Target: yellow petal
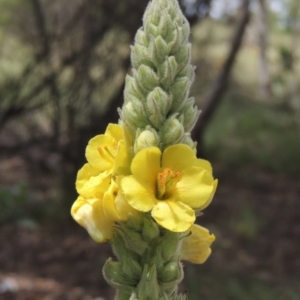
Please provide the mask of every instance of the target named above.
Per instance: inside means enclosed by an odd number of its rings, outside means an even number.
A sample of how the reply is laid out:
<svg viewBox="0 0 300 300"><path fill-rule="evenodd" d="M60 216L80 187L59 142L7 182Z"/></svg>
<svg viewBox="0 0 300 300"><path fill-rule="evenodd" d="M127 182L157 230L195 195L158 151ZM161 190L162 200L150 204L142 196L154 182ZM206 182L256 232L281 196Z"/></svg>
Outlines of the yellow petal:
<svg viewBox="0 0 300 300"><path fill-rule="evenodd" d="M127 147L126 146L124 141L120 141L118 145L118 151L115 158L114 168L113 173L119 175L129 175L130 173L130 164Z"/></svg>
<svg viewBox="0 0 300 300"><path fill-rule="evenodd" d="M171 168L173 172L181 171L187 168L194 166L197 160L197 159L193 150L188 146L184 144L178 144L176 145L170 146L163 152L162 159L162 168Z"/></svg>
<svg viewBox="0 0 300 300"><path fill-rule="evenodd" d="M218 182L218 181L216 178L213 183L213 190L209 198L203 205L198 208L200 210L202 210L206 208L211 202L215 194L217 188Z"/></svg>
<svg viewBox="0 0 300 300"><path fill-rule="evenodd" d="M130 215L136 215L137 213L137 211L131 206L129 204L126 199L124 195L121 191L119 191L115 199L115 201L116 209L119 215L121 220L123 221L127 220Z"/></svg>
<svg viewBox="0 0 300 300"><path fill-rule="evenodd" d="M76 188L78 193L84 197L88 198L93 197L98 197L104 193L108 188L110 183L110 179L111 173L110 171L107 171L100 173L89 164L85 164L79 171L77 175L76 184Z"/></svg>
<svg viewBox="0 0 300 300"><path fill-rule="evenodd" d="M103 199L103 210L105 215L107 219L115 220L119 220L121 219L116 208L115 202L115 198L118 193L118 187L116 183L112 180L111 181L110 185L108 189L104 194Z"/></svg>
<svg viewBox="0 0 300 300"><path fill-rule="evenodd" d="M183 232L190 228L190 226L194 223L195 219L195 213L193 209L186 205L180 202L176 202L172 201L173 199L163 201L159 201L154 207L151 212L152 216L158 224L167 229L174 232Z"/></svg>
<svg viewBox="0 0 300 300"><path fill-rule="evenodd" d="M105 218L102 207L101 202L97 199L91 199L87 200L80 196L79 196L72 206L71 210L71 214L75 221L77 222L88 231L89 235L97 242L101 243L107 241L105 240L111 239L112 233L112 228L113 222Z"/></svg>
<svg viewBox="0 0 300 300"><path fill-rule="evenodd" d="M159 148L155 147L151 147L144 149L137 153L132 162L131 167L131 171L136 180L145 188L149 191L154 191L156 187L156 183L157 175L160 170L160 164L161 152Z"/></svg>
<svg viewBox="0 0 300 300"><path fill-rule="evenodd" d="M109 123L109 124L106 129L105 134L106 135L110 136L115 140L118 142L119 141L124 138L123 130L121 126L117 124Z"/></svg>
<svg viewBox="0 0 300 300"><path fill-rule="evenodd" d="M195 224L190 228L191 234L184 238L182 242L182 246L181 250L182 260L186 260L197 264L201 264L205 262L209 256L211 252L210 246L215 241L215 236L209 234L209 231L205 228Z"/></svg>
<svg viewBox="0 0 300 300"><path fill-rule="evenodd" d="M212 174L212 167L209 161L202 159L197 159L197 162L196 160L195 166L200 167L207 171L211 174Z"/></svg>
<svg viewBox="0 0 300 300"><path fill-rule="evenodd" d="M193 167L185 170L181 173L181 177L177 184L173 195L177 200L182 202L188 205L193 208L200 208L205 206L207 202L211 199L211 196L214 190L214 180L211 174L201 168L197 167Z"/></svg>
<svg viewBox="0 0 300 300"><path fill-rule="evenodd" d="M137 181L135 177L131 175L132 176L127 176L122 179L121 182L121 187L125 197L129 204L135 209L139 211L147 212L148 211L155 205L156 201L156 199L154 193L154 189L150 189L148 190L142 185Z"/></svg>
<svg viewBox="0 0 300 300"><path fill-rule="evenodd" d="M85 182L91 178L91 177L96 176L99 174L99 171L91 166L91 165L87 163L85 164L84 164L82 168L78 171L76 181L76 188L77 190L81 188L85 183Z"/></svg>
<svg viewBox="0 0 300 300"><path fill-rule="evenodd" d="M98 135L91 139L88 144L86 150L86 156L87 160L91 165L93 167L99 170L100 171L104 171L113 167L113 161L110 162L102 157L99 152L99 147L107 147L113 152L115 152L116 142L113 137L106 135L101 134L103 135Z"/></svg>

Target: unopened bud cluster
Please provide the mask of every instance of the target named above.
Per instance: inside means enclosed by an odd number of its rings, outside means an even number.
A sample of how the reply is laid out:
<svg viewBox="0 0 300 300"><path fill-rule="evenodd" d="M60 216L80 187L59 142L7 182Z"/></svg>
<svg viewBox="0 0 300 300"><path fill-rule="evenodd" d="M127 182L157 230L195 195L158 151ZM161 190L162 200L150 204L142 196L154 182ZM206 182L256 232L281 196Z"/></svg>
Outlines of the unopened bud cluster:
<svg viewBox="0 0 300 300"><path fill-rule="evenodd" d="M185 295L179 295L176 293L177 289L177 284L183 279L183 273L182 264L180 261L180 253L181 241L187 233L175 233L164 229L158 226L156 222L151 217L149 213L140 218L130 218L127 222L123 222L115 229L112 241L113 250L119 261L108 260L103 269L104 276L108 283L117 290L117 295L116 299L129 299L133 300L144 299L162 300L167 299L185 299Z"/></svg>
<svg viewBox="0 0 300 300"><path fill-rule="evenodd" d="M119 111L122 123L132 135L133 140L137 140L134 149L135 153L145 147L145 137L149 136L148 146L157 146L163 150L170 145L182 142L194 148L194 144L190 137L190 131L194 126L200 113L194 105L194 98L188 98L189 90L194 78L194 67L190 64L191 54L191 45L188 41L190 30L189 24L183 15L176 0L154 0L149 4L144 16L144 26L138 30L131 53L132 70L133 76L127 76L122 110ZM144 129L147 133L143 134Z"/></svg>

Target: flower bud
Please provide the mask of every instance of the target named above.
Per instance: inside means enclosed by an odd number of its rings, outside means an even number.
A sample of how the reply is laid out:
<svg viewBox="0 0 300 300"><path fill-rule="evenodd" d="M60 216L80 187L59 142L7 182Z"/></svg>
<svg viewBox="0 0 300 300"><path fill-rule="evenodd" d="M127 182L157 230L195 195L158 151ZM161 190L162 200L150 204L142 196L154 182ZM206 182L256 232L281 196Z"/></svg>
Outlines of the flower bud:
<svg viewBox="0 0 300 300"><path fill-rule="evenodd" d="M190 79L187 77L180 77L174 82L171 88L171 92L173 96L173 101L171 111L173 112L177 112L184 106L189 90L191 83Z"/></svg>
<svg viewBox="0 0 300 300"><path fill-rule="evenodd" d="M152 90L157 86L159 86L159 80L156 74L153 70L153 69L145 65L141 65L138 69L138 71L133 70L134 76L140 88L146 93Z"/></svg>
<svg viewBox="0 0 300 300"><path fill-rule="evenodd" d="M135 38L135 44L138 44L142 46L148 47L148 42L147 37L145 33L141 27L137 32Z"/></svg>
<svg viewBox="0 0 300 300"><path fill-rule="evenodd" d="M156 146L156 148L159 144L159 137L155 129L154 129L149 126L147 126L147 129L142 131L139 128L137 131L135 144L134 142L134 152L137 153L141 150L149 147Z"/></svg>
<svg viewBox="0 0 300 300"><path fill-rule="evenodd" d="M127 75L125 79L125 85L124 96L125 104L130 100L128 100L132 95L134 96L141 101L143 101L144 98L145 100L145 97L141 91L139 89L137 85L136 80L132 77L128 75Z"/></svg>
<svg viewBox="0 0 300 300"><path fill-rule="evenodd" d="M158 247L159 252L160 251L162 258L166 261L168 261L175 258L176 259L179 253L179 252L181 245L180 240L181 236L180 234L169 231L167 231L165 235L162 238L161 242Z"/></svg>
<svg viewBox="0 0 300 300"><path fill-rule="evenodd" d="M148 94L146 105L146 108L149 119L154 127L157 129L159 129L164 121L171 105L171 100L169 96L160 87L156 87L152 92Z"/></svg>
<svg viewBox="0 0 300 300"><path fill-rule="evenodd" d="M160 80L160 81L162 85L165 89L168 89L173 82L175 77L176 77L177 73L178 66L176 60L174 56L170 56L160 65L158 67L158 74L161 79Z"/></svg>
<svg viewBox="0 0 300 300"><path fill-rule="evenodd" d="M191 139L193 138L191 138L189 133L185 133L180 141L180 143L188 145L190 148L196 152L196 143Z"/></svg>
<svg viewBox="0 0 300 300"><path fill-rule="evenodd" d="M141 102L136 99L135 100L133 95L130 100L132 100L133 101L128 101L123 107L121 114L121 118L131 127L137 126L138 127L145 127L148 123L147 117L144 111L144 108Z"/></svg>
<svg viewBox="0 0 300 300"><path fill-rule="evenodd" d="M152 58L156 63L158 65L165 60L166 56L169 54L168 50L168 46L164 39L160 36L157 36L153 42L152 40L153 50Z"/></svg>
<svg viewBox="0 0 300 300"><path fill-rule="evenodd" d="M179 282L182 280L183 276L182 264L178 261L172 261L166 264L160 274L158 274L158 279L162 282L173 282L174 284L174 281Z"/></svg>
<svg viewBox="0 0 300 300"><path fill-rule="evenodd" d="M129 277L123 272L121 263L112 261L110 257L103 267L103 274L107 282L111 285L116 288L120 288L120 284L121 285L123 286L121 287L129 292L132 290L131 286L133 286L137 284L137 280L134 279Z"/></svg>
<svg viewBox="0 0 300 300"><path fill-rule="evenodd" d="M125 243L127 248L132 251L133 251L139 255L141 255L144 253L148 246L146 242L143 239L142 235L138 232L134 230L127 228L122 222L121 225L122 229L119 231Z"/></svg>
<svg viewBox="0 0 300 300"><path fill-rule="evenodd" d="M178 143L178 142L182 137L184 133L184 129L183 126L179 120L174 115L170 117L169 117L163 125L163 126L160 132L160 139L165 147L169 145L172 145Z"/></svg>
<svg viewBox="0 0 300 300"><path fill-rule="evenodd" d="M181 69L187 65L190 61L191 57L191 43L180 46L179 50L176 52L175 57L180 69Z"/></svg>
<svg viewBox="0 0 300 300"><path fill-rule="evenodd" d="M150 216L151 215L148 215L144 217L144 225L142 234L145 241L150 241L157 238L159 236L160 232L159 228L157 224Z"/></svg>
<svg viewBox="0 0 300 300"><path fill-rule="evenodd" d="M195 125L200 114L200 111L194 105L194 98L189 98L182 109L183 121L183 125L186 132L190 132L193 128Z"/></svg>
<svg viewBox="0 0 300 300"><path fill-rule="evenodd" d="M162 11L160 21L158 27L158 34L162 36L167 42L170 42L172 39L170 34L172 33L174 26L172 21L171 16L164 11Z"/></svg>
<svg viewBox="0 0 300 300"><path fill-rule="evenodd" d="M143 273L140 281L137 287L137 293L138 299L159 299L160 286L159 285L157 281L157 277L156 266L153 264L149 266L145 264L144 268Z"/></svg>

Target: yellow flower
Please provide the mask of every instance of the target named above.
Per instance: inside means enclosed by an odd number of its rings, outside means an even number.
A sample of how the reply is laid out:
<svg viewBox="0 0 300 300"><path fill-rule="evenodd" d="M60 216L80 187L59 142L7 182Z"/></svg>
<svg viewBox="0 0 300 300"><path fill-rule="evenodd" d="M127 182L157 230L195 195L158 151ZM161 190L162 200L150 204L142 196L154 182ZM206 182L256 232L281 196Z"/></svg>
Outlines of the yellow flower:
<svg viewBox="0 0 300 300"><path fill-rule="evenodd" d="M186 145L179 144L168 147L162 154L159 148L155 147L146 148L137 153L132 162L131 167L132 175L124 177L121 181L121 188L129 204L136 210L146 212L151 211L152 216L158 224L173 232L184 232L195 222L195 210L203 210L211 201L217 185L217 180L213 180L211 166L207 161L196 158L194 151Z"/></svg>
<svg viewBox="0 0 300 300"><path fill-rule="evenodd" d="M192 263L201 264L205 262L211 253L210 245L214 242L215 238L214 234L209 234L209 232L206 228L193 224L190 229L191 233L183 239L181 250L181 259L192 262Z"/></svg>
<svg viewBox="0 0 300 300"><path fill-rule="evenodd" d="M88 144L86 150L86 157L88 162L92 167L100 172L111 170L113 174L128 174L130 165L129 156L128 150L125 143L123 130L121 126L116 124L109 124L106 129L105 134L98 135L91 139Z"/></svg>
<svg viewBox="0 0 300 300"><path fill-rule="evenodd" d="M122 176L130 172L129 165L130 167L128 150L123 139L123 130L121 126L114 124L109 124L106 130L105 134L99 135L90 140L86 149L86 157L88 162L79 170L76 181L76 188L79 196L73 205L71 211L73 218L82 226L86 229L94 240L98 242L103 242L111 238L112 230L115 221L127 220L129 214L134 211L129 205L122 194L119 190L119 182Z"/></svg>
<svg viewBox="0 0 300 300"><path fill-rule="evenodd" d="M81 196L78 197L71 209L71 214L75 221L85 228L93 239L97 242L104 242L107 240L111 239L113 228L115 221L119 221L126 220L130 214L134 213L133 209L128 204L123 195L119 192L118 185L112 178L110 183L104 182L100 187L96 197L85 198ZM102 191L106 189L106 192Z"/></svg>

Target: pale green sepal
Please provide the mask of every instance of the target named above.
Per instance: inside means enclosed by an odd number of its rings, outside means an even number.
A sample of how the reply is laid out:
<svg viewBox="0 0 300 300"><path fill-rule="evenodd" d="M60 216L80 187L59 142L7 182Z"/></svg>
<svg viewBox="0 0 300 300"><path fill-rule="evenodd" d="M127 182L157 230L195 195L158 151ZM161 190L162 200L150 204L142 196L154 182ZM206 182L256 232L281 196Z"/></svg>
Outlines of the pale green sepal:
<svg viewBox="0 0 300 300"><path fill-rule="evenodd" d="M184 129L182 124L176 117L176 115L171 115L166 121L163 125L160 131L160 138L163 144L163 147L166 147L170 145L175 144L179 142L183 136L184 132Z"/></svg>
<svg viewBox="0 0 300 300"><path fill-rule="evenodd" d="M135 39L135 44L138 44L143 46L148 47L149 43L147 39L147 37L144 31L143 32L143 28L139 28L136 34Z"/></svg>
<svg viewBox="0 0 300 300"><path fill-rule="evenodd" d="M125 224L123 223L121 223L121 228L123 229L119 231L123 238L128 249L135 252L140 255L141 255L144 253L148 246L146 242L144 241L143 240L142 235L138 232L127 228Z"/></svg>
<svg viewBox="0 0 300 300"><path fill-rule="evenodd" d="M150 126L147 126L145 130L139 129L137 129L136 136L136 140L133 147L134 151L135 154L144 149L150 147L159 147L160 141L159 136L156 130Z"/></svg>
<svg viewBox="0 0 300 300"><path fill-rule="evenodd" d="M146 107L149 118L154 128L159 129L164 121L165 121L168 110L171 104L170 98L169 97L160 87L156 87L153 91L148 94L147 98Z"/></svg>
<svg viewBox="0 0 300 300"><path fill-rule="evenodd" d="M125 80L124 100L125 104L127 104L130 100L130 96L132 95L139 99L139 100L143 102L144 99L146 99L144 95L139 89L137 85L136 81L132 76L128 75L126 75Z"/></svg>
<svg viewBox="0 0 300 300"><path fill-rule="evenodd" d="M126 225L129 229L133 229L138 232L142 231L143 227L143 219L144 219L143 215L145 215L142 213L141 213L134 215L130 215L127 221L126 220Z"/></svg>
<svg viewBox="0 0 300 300"><path fill-rule="evenodd" d="M190 132L194 127L200 114L200 112L196 106L194 106L194 98L189 98L182 109L183 110L179 113L182 113L183 117L183 125L186 132Z"/></svg>
<svg viewBox="0 0 300 300"><path fill-rule="evenodd" d="M174 56L169 56L158 68L158 74L160 78L160 82L162 85L164 89L168 90L170 86L173 82L177 74L178 66L176 60Z"/></svg>
<svg viewBox="0 0 300 300"><path fill-rule="evenodd" d="M134 69L133 72L134 76L137 81L137 83L144 93L148 93L148 92L153 90L155 87L159 85L159 80L156 73L149 67L145 65L141 65L138 69L138 70L136 73Z"/></svg>
<svg viewBox="0 0 300 300"><path fill-rule="evenodd" d="M179 255L181 246L181 234L169 231L166 231L165 235L162 237L158 247L161 254L163 260L166 261L177 259Z"/></svg>
<svg viewBox="0 0 300 300"><path fill-rule="evenodd" d="M162 14L158 27L158 34L162 36L166 41L168 43L172 41L172 33L174 29L174 26L170 15L165 13L163 10L161 13Z"/></svg>
<svg viewBox="0 0 300 300"><path fill-rule="evenodd" d="M179 111L184 105L186 101L189 90L191 83L190 79L187 77L181 77L177 79L176 79L171 88L171 92L173 97L173 101L171 111L174 112L174 113Z"/></svg>
<svg viewBox="0 0 300 300"><path fill-rule="evenodd" d="M158 226L156 222L151 218L150 214L149 214L145 216L144 220L144 224L142 234L145 241L149 242L153 240L158 238L160 234L160 231Z"/></svg>
<svg viewBox="0 0 300 300"><path fill-rule="evenodd" d="M182 38L181 39L182 31L180 27L179 27L177 23L175 25L175 29L173 31L173 37L172 41L168 43L168 53L169 51L170 55L174 55L176 54L178 50L181 45L181 42L180 42Z"/></svg>
<svg viewBox="0 0 300 300"><path fill-rule="evenodd" d="M175 57L176 60L178 65L178 72L179 72L190 63L191 55L191 44L187 44L180 46L179 50L176 52Z"/></svg>
<svg viewBox="0 0 300 300"><path fill-rule="evenodd" d="M197 146L196 142L193 141L189 133L185 133L181 139L180 142L181 144L185 144L189 146L191 149L195 151L195 155L196 153L196 146Z"/></svg>
<svg viewBox="0 0 300 300"><path fill-rule="evenodd" d="M115 262L110 258L109 258L103 267L103 275L105 279L109 284L117 289L120 289L127 293L131 294L138 281L132 278L129 278L128 275L123 272L120 262Z"/></svg>
<svg viewBox="0 0 300 300"><path fill-rule="evenodd" d="M145 65L148 66L153 69L154 67L155 69L155 65L149 56L149 52L147 48L141 45L137 44L135 44L135 45L131 47L131 58L132 66L136 69L138 69L141 65Z"/></svg>
<svg viewBox="0 0 300 300"><path fill-rule="evenodd" d="M181 294L172 296L170 299L171 300L188 300L188 296L186 291L185 294Z"/></svg>
<svg viewBox="0 0 300 300"><path fill-rule="evenodd" d="M137 127L143 127L147 126L147 121L146 117L143 117L144 113L143 111L144 109L141 103L138 103L135 107L133 102L128 102L128 103L124 105L122 111L120 111L120 114L121 120L130 127L132 131Z"/></svg>
<svg viewBox="0 0 300 300"><path fill-rule="evenodd" d="M140 281L137 287L137 295L138 299L143 300L150 300L159 299L160 289L157 279L156 266L153 264L149 266L145 264L144 268L143 273Z"/></svg>
<svg viewBox="0 0 300 300"><path fill-rule="evenodd" d="M116 296L115 296L114 300L129 300L127 299L132 300L130 299L135 300L139 300L135 298L131 298L132 292L130 293L127 292L122 290L117 290Z"/></svg>
<svg viewBox="0 0 300 300"><path fill-rule="evenodd" d="M183 269L182 265L179 260L177 261L172 261L166 264L163 269L158 276L159 281L161 281L164 287L167 287L167 284L170 284L170 286L175 286L180 282L182 281L183 277Z"/></svg>
<svg viewBox="0 0 300 300"><path fill-rule="evenodd" d="M127 276L137 280L141 277L142 272L142 268L138 261L139 258L137 254L127 249L124 239L118 228L114 231L112 243L114 253L117 257L122 265L122 269Z"/></svg>
<svg viewBox="0 0 300 300"><path fill-rule="evenodd" d="M159 36L154 39L154 37L152 37L153 41L152 42L154 46L153 53L153 59L156 63L157 65L164 61L166 57L169 53L168 49L168 45L165 41L161 36Z"/></svg>

